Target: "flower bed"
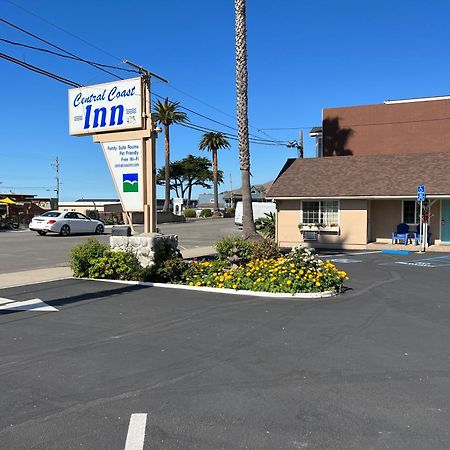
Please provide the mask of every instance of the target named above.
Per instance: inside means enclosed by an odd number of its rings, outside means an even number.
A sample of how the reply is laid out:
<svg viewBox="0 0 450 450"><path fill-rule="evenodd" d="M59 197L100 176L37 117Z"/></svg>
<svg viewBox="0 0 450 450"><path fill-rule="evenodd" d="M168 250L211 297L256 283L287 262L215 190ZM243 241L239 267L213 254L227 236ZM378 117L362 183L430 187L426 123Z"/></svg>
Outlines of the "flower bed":
<svg viewBox="0 0 450 450"><path fill-rule="evenodd" d="M285 256L268 259L257 259L240 266L230 268L226 261L194 261L190 263L180 283L192 286L198 286L269 292L274 293L306 293L331 291L336 293L341 291L344 280L348 279L346 272L338 270L335 265L328 261L323 261L306 249L296 250Z"/></svg>
<svg viewBox="0 0 450 450"><path fill-rule="evenodd" d="M186 262L172 249L161 253L153 266L146 268L141 267L138 261L132 254L125 252L112 252L105 246L92 239L74 248L71 253L72 259L72 267L75 276L101 279L132 280L159 283L167 283L190 286L272 293L294 294L309 293L315 294L326 293L331 294L341 292L344 281L348 279L346 272L340 270L329 261L321 261L317 255L305 248L293 248L289 254L282 255L278 246L270 241L259 241L254 243L234 237L222 239L217 246L219 258L211 261L196 261Z"/></svg>

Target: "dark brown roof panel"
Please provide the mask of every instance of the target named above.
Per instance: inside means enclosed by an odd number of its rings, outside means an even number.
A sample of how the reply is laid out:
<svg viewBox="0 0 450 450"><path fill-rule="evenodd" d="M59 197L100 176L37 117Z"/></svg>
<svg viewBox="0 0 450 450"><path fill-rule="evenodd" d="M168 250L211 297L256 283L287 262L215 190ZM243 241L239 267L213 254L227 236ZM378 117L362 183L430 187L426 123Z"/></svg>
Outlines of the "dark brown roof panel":
<svg viewBox="0 0 450 450"><path fill-rule="evenodd" d="M408 197L415 196L418 184L425 184L427 195L450 195L450 153L432 153L406 155L387 155L347 156L297 159L280 174L267 193L266 197L320 197L325 198L359 196L363 197L382 196L403 196Z"/></svg>

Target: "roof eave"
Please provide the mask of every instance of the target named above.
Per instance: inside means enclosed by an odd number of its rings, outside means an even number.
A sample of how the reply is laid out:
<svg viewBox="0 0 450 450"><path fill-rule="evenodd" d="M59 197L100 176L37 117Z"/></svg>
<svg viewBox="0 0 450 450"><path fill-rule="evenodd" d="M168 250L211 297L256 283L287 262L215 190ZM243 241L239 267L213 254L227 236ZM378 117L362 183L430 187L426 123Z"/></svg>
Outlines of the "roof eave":
<svg viewBox="0 0 450 450"><path fill-rule="evenodd" d="M329 196L266 196L266 199L279 200L302 200L306 199L311 200L331 199L346 200L369 199L371 200L380 199L416 199L418 195L414 194L409 195L391 195L387 196L379 195L369 195ZM446 198L450 198L450 193L448 194L427 194L427 198L435 199Z"/></svg>

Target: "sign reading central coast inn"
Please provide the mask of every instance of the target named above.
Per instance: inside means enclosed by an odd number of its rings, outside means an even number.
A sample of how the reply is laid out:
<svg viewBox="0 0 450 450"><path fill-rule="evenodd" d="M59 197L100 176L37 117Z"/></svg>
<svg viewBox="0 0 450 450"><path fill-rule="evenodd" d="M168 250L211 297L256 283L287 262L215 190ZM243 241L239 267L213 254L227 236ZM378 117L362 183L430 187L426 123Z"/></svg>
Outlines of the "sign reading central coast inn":
<svg viewBox="0 0 450 450"><path fill-rule="evenodd" d="M141 77L119 81L70 89L68 94L69 112L69 129L70 135L81 135L137 129L142 128L142 82Z"/></svg>

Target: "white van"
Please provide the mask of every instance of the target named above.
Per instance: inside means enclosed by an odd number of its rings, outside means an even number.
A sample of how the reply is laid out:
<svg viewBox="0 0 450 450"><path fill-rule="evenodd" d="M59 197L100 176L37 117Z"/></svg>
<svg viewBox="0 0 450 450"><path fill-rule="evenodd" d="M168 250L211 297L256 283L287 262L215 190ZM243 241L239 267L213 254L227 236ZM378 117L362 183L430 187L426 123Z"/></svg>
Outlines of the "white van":
<svg viewBox="0 0 450 450"><path fill-rule="evenodd" d="M265 214L271 212L276 213L276 204L273 202L252 202L253 216L254 214L254 220L266 217ZM236 204L235 215L235 225L242 226L243 222L243 205L241 200Z"/></svg>

